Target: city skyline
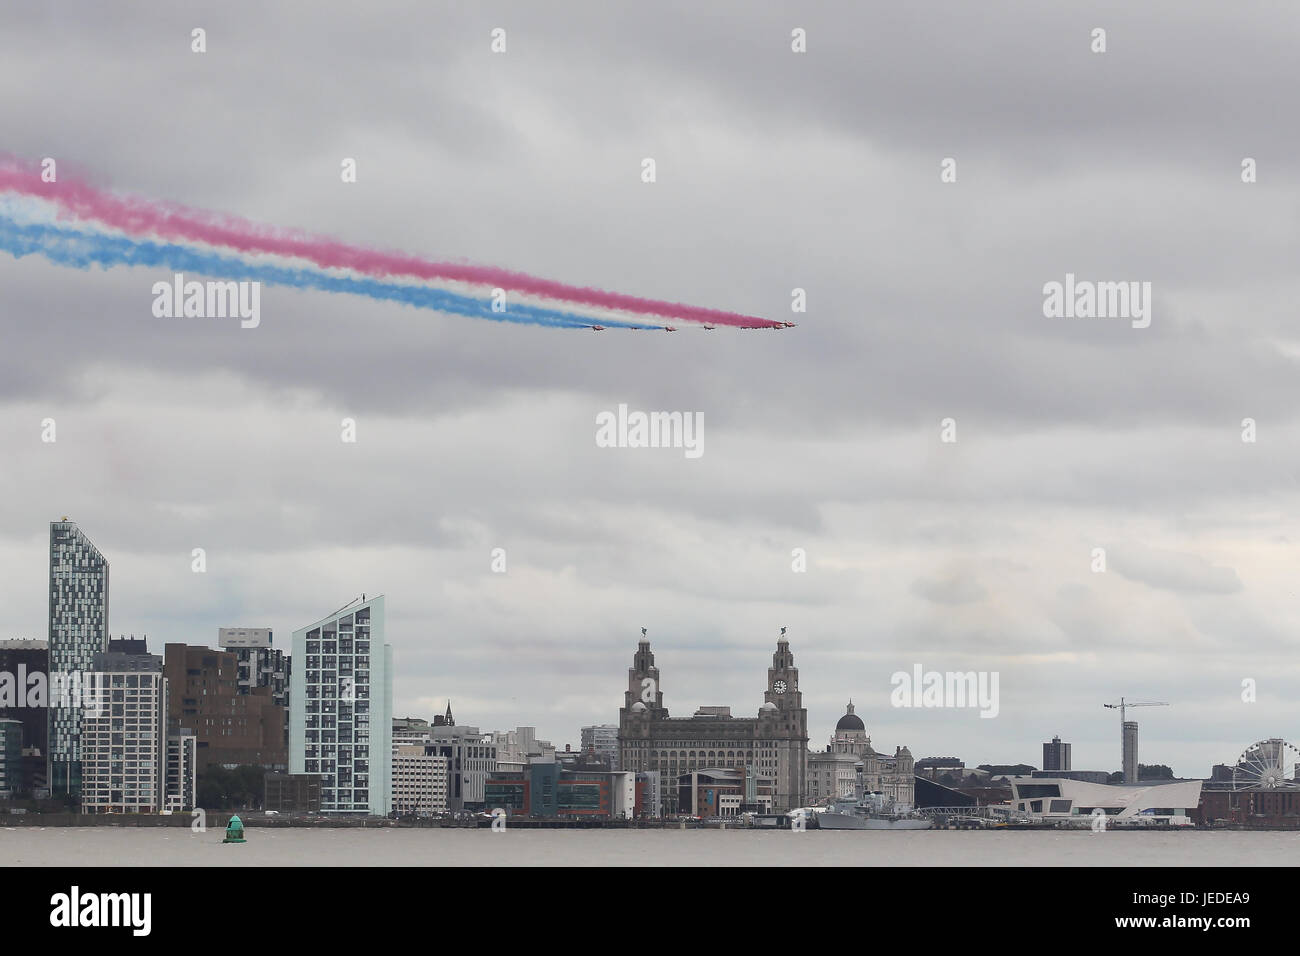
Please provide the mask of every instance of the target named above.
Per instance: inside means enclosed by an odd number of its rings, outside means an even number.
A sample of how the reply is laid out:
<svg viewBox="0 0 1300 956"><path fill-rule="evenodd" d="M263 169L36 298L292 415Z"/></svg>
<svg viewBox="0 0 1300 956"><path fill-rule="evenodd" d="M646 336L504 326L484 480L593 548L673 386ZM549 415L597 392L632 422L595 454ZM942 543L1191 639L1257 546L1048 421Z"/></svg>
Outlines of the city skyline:
<svg viewBox="0 0 1300 956"><path fill-rule="evenodd" d="M227 624L218 626L218 636L216 640L180 641L158 641L162 644L180 643L195 647L223 647L225 640L233 635L241 635L237 639L247 644L270 647L276 627L264 628L246 624L231 626ZM1026 764L1037 766L1035 760L1022 757L1007 760L1006 755L990 754L983 750L959 753L952 748L945 750L941 747L928 749L923 747L916 752L917 759L944 756L959 756L969 768L982 764L1003 765ZM65 537L69 534L69 529L76 532L76 538L94 553L95 558L103 563L106 569L108 563L103 554L97 549L75 521L70 520L69 516L64 516L59 520L50 522L51 536L59 529L59 534ZM573 745L575 739L580 740L582 727L578 727L575 735L574 728L566 727L556 734L527 719L528 713L517 713L508 720L514 721L517 726L537 726L542 737L560 740L564 744ZM891 736L887 739L881 734L889 734L891 724L887 716L898 712L898 707L883 711L885 719L867 720L868 733L878 742L911 747L907 741L896 740ZM735 711L735 716L740 717L750 716L741 703L715 701L707 702L702 700L695 703L673 707L666 699L665 706L678 717L688 716L683 711L700 707L725 706ZM811 718L807 749L813 752L825 750L834 733L826 733L825 739L818 739ZM1165 764L1170 765L1168 761L1160 759L1158 755L1143 749L1135 761L1147 765ZM383 593L366 602L364 594L347 603L346 608L370 605L377 600L381 609L386 608ZM1113 768L1104 762L1087 766L1080 765L1075 769L1102 770L1109 772L1122 771L1124 766L1122 760ZM394 701L390 706L390 716L418 716L434 711L407 712ZM969 716L969 711L947 707L938 707L928 712L942 714L946 712L957 718ZM450 700L454 693L443 695L421 695L417 700L425 702L444 696L450 710ZM392 679L400 671L400 667L390 662L386 679ZM1210 773L1208 768L1204 773L1174 773L1179 777L1208 777ZM1236 755L1231 755L1212 760L1210 765L1232 762ZM498 724L477 720L473 722L485 727L510 726L509 722ZM308 627L293 628L294 633L301 635L307 633ZM641 642L647 641L648 628L641 628ZM779 631L781 643L785 641L787 628L783 627ZM281 645L280 651L288 657L290 648ZM1067 733L1067 752L1073 741ZM851 696L848 701L851 714L854 707ZM1035 746L1046 747L1047 741L1039 741ZM103 599L106 606L108 602L108 595L104 594ZM19 638L0 638L0 640L22 640ZM839 719L843 706L834 719ZM341 609L331 617L344 613ZM761 706L754 711L761 714ZM685 650L689 655L691 644ZM317 620L316 625L322 624L322 620ZM380 618L387 616L385 610ZM859 707L864 698L859 698ZM602 724L604 720L592 722ZM140 639L147 640L147 634ZM1137 723L1129 720L1126 724ZM1121 751L1117 748L1117 758ZM867 713L876 713L868 709ZM871 703L868 697L868 708Z"/></svg>

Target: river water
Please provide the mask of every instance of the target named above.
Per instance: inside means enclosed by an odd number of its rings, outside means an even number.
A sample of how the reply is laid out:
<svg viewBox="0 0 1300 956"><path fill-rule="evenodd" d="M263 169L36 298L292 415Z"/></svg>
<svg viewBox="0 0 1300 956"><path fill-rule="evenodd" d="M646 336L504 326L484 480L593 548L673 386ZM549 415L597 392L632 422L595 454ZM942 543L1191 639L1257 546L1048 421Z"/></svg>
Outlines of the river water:
<svg viewBox="0 0 1300 956"><path fill-rule="evenodd" d="M1300 832L1202 831L1198 832L986 831L883 831L607 830L366 829L249 828L245 845L222 845L223 829L195 833L187 829L112 827L72 828L0 827L0 866L207 866L290 865L321 866L523 866L544 865L653 866L962 866L966 865L1065 866L1129 865L1194 866L1294 865L1300 857Z"/></svg>

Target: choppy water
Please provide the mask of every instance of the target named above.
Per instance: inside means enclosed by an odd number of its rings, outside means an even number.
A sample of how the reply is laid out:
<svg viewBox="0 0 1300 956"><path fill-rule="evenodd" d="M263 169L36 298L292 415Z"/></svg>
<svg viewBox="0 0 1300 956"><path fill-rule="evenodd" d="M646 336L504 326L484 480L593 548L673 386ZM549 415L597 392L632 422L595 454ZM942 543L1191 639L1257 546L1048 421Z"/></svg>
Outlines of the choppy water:
<svg viewBox="0 0 1300 956"><path fill-rule="evenodd" d="M173 828L0 828L0 866L245 866L249 865L500 866L504 865L697 866L961 866L965 865L1068 866L1121 865L1210 866L1293 865L1300 857L1300 832L1142 832L1040 831L1018 832L942 831L869 831L565 830L369 829L249 829L247 845L222 845L223 829L199 833Z"/></svg>

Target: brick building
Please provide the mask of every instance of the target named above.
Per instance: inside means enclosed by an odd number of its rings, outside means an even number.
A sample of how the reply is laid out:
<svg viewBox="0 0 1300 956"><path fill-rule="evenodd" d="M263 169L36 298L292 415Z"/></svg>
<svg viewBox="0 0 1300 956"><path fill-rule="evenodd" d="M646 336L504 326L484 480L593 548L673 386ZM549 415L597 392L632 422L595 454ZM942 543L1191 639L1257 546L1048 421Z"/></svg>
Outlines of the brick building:
<svg viewBox="0 0 1300 956"><path fill-rule="evenodd" d="M243 694L239 683L239 662L236 653L170 642L165 647L164 672L170 686L168 717L171 725L191 731L196 737L197 770L201 772L211 765L257 765L273 770L287 770L288 759L284 708L276 704L270 687L255 688Z"/></svg>

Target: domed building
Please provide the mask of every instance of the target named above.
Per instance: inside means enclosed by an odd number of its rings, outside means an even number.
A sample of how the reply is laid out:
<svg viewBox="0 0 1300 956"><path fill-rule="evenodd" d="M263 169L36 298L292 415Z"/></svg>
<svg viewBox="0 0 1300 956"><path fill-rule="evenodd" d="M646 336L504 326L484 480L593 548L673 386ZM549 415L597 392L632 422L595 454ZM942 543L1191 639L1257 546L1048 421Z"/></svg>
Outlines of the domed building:
<svg viewBox="0 0 1300 956"><path fill-rule="evenodd" d="M807 793L810 804L818 804L841 798L861 798L865 792L880 792L900 804L911 805L914 799L914 760L906 747L897 748L893 757L875 752L863 721L854 711L854 704L850 701L843 716L839 720L829 744L824 752L810 752L808 759Z"/></svg>
<svg viewBox="0 0 1300 956"><path fill-rule="evenodd" d="M854 713L854 704L850 701L847 705L845 715L841 717L836 726L834 735L831 742L831 751L837 753L850 753L860 757L864 752L871 750L871 742L862 719Z"/></svg>

